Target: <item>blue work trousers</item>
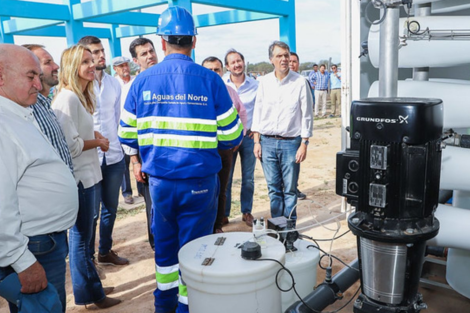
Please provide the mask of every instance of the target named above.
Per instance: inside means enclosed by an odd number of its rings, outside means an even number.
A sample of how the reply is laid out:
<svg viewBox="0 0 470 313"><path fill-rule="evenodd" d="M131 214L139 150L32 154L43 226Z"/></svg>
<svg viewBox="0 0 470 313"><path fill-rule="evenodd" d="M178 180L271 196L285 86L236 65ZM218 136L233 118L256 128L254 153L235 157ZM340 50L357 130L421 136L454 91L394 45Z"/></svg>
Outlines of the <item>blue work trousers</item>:
<svg viewBox="0 0 470 313"><path fill-rule="evenodd" d="M48 282L53 285L58 292L62 308L62 312L65 312L66 308L65 278L66 268L66 259L68 252L67 235L66 231L65 231L43 235L33 236L29 237L28 249L32 252L45 271ZM0 267L0 281L10 274L14 272L11 267ZM15 313L19 311L15 304L9 303L11 313Z"/></svg>
<svg viewBox="0 0 470 313"><path fill-rule="evenodd" d="M110 165L106 165L106 158L104 155L101 167L103 180L100 183L101 211L100 215L100 206L97 207L94 215L93 230L93 236L90 245L91 255L94 256L95 252L95 242L97 221L100 216L100 230L99 253L103 255L107 254L111 250L113 242L112 238L112 234L117 213L117 210L119 202L119 190L122 182L125 166L124 158L117 163Z"/></svg>
<svg viewBox="0 0 470 313"><path fill-rule="evenodd" d="M92 260L92 255L89 247L93 236L93 230L94 214L96 209L99 205L99 191L100 187L99 183L89 188L84 188L81 181L78 186L79 192L79 209L77 219L75 224L69 232L70 258L69 259L73 290L76 305L83 305L101 301L105 296L101 282Z"/></svg>
<svg viewBox="0 0 470 313"><path fill-rule="evenodd" d="M207 177L181 180L170 180L150 177L149 183L153 206L152 208L153 218L152 228L155 242L155 260L157 268L157 287L154 292L156 313L168 313L178 306L177 313L187 313L188 311L186 287L178 282L178 253L180 248L187 243L197 238L212 234L217 211L219 184L217 173ZM159 274L159 268L163 269ZM172 268L172 274L168 271Z"/></svg>
<svg viewBox="0 0 470 313"><path fill-rule="evenodd" d="M267 183L270 202L271 213L272 217L276 217L283 216L288 217L295 208L297 203L297 186L300 168L300 163L296 163L296 154L301 142L301 137L286 140L273 138L265 136L261 136L262 160L262 167ZM297 219L295 210L290 217L293 219Z"/></svg>
<svg viewBox="0 0 470 313"><path fill-rule="evenodd" d="M232 181L238 154L240 156L241 166L241 176L242 176L240 197L241 211L243 213L251 213L253 204L254 186L254 174L256 163L256 158L253 153L254 145L254 140L248 135L246 135L243 140L238 150L234 153L233 157L232 166L226 189L226 194L225 215L227 218L230 214L231 208Z"/></svg>

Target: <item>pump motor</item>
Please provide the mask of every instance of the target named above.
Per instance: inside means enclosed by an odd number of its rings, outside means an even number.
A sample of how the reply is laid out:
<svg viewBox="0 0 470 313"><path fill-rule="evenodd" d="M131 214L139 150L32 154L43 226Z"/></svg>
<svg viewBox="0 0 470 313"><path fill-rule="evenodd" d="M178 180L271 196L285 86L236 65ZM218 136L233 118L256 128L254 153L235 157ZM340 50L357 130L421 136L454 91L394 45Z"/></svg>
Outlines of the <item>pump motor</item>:
<svg viewBox="0 0 470 313"><path fill-rule="evenodd" d="M337 154L336 193L344 197L357 209L349 217L348 222L349 228L357 237L361 276L362 293L355 303L354 312L359 313L378 312L418 312L425 306L418 292L419 278L424 257L426 241L437 235L439 228L439 221L433 216L438 204L440 170L442 149L441 140L443 125L443 113L442 100L436 99L399 98L370 98L352 102L350 128L351 148Z"/></svg>

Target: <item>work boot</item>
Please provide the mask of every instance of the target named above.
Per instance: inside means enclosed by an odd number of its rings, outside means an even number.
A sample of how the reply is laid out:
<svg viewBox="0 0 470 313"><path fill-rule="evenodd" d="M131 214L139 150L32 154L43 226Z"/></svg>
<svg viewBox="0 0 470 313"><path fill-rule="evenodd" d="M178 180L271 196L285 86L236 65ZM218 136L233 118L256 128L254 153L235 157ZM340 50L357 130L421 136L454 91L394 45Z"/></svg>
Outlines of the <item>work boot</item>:
<svg viewBox="0 0 470 313"><path fill-rule="evenodd" d="M301 191L297 189L297 194L298 200L302 200L306 199L307 196L305 196L307 195L301 192Z"/></svg>
<svg viewBox="0 0 470 313"><path fill-rule="evenodd" d="M100 309L104 309L109 308L118 304L122 302L121 301L120 299L111 298L106 296L103 300L93 303Z"/></svg>
<svg viewBox="0 0 470 313"><path fill-rule="evenodd" d="M246 225L252 227L253 222L254 218L251 213L243 213L242 220L243 221L245 221Z"/></svg>
<svg viewBox="0 0 470 313"><path fill-rule="evenodd" d="M134 204L134 199L132 195L128 195L124 197L124 200L126 204Z"/></svg>
<svg viewBox="0 0 470 313"><path fill-rule="evenodd" d="M125 265L129 264L129 260L125 258L119 257L117 253L116 253L112 250L110 250L107 254L103 255L99 253L98 256L98 261L100 264L113 265Z"/></svg>

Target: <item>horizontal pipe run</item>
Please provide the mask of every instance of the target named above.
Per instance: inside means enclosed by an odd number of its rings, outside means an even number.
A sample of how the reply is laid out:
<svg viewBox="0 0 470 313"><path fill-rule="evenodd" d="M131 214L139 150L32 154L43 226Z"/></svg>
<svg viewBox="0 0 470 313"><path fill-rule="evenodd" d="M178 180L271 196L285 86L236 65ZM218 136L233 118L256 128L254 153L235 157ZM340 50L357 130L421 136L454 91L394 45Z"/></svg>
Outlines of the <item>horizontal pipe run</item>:
<svg viewBox="0 0 470 313"><path fill-rule="evenodd" d="M286 313L311 313L312 309L316 311L321 311L337 300L337 293L340 291L344 293L349 288L360 278L359 269L359 262L357 258L348 265L351 267L345 267L332 278L332 283L328 284L325 283L318 286L313 292L306 296L303 300L308 306L306 306L300 301L293 304L284 312Z"/></svg>

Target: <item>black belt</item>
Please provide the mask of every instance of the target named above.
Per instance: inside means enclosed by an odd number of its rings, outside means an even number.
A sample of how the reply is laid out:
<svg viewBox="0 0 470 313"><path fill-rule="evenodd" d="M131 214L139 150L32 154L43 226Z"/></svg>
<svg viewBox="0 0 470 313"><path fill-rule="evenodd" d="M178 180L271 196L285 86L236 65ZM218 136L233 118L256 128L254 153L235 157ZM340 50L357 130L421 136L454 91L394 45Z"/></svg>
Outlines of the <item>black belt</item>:
<svg viewBox="0 0 470 313"><path fill-rule="evenodd" d="M317 89L315 90L322 91L327 91L329 89Z"/></svg>
<svg viewBox="0 0 470 313"><path fill-rule="evenodd" d="M298 138L296 137L285 137L277 135L261 135L269 138L272 138L282 140L292 140Z"/></svg>
<svg viewBox="0 0 470 313"><path fill-rule="evenodd" d="M338 90L342 88L332 88L334 89L330 89L333 90Z"/></svg>

